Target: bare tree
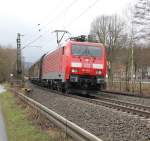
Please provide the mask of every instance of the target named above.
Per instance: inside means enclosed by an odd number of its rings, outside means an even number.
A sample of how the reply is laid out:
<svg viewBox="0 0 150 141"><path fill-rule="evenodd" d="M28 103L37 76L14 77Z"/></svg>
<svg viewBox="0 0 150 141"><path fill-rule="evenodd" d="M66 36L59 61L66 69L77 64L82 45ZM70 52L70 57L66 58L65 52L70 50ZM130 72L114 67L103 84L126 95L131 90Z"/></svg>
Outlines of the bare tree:
<svg viewBox="0 0 150 141"><path fill-rule="evenodd" d="M117 15L107 16L103 15L98 17L92 22L91 27L90 33L92 34L96 34L98 37L100 42L104 44L106 46L107 50L107 56L109 63L109 70L108 74L109 78L113 78L112 71L112 65L113 59L115 55L115 49L123 46L125 43L126 42L125 37L126 37L123 31L124 31L124 23Z"/></svg>
<svg viewBox="0 0 150 141"><path fill-rule="evenodd" d="M136 39L141 40L145 42L149 41L150 39L149 37L150 33L150 26L149 28L150 22L150 0L138 0L134 6L132 14L133 14L133 20L130 22L132 22L136 32L135 37Z"/></svg>
<svg viewBox="0 0 150 141"><path fill-rule="evenodd" d="M128 15L127 20L128 20L126 25L128 25L128 31L127 29L128 39L128 45L127 45L129 48L129 58L128 68L131 76L130 76L133 81L133 76L136 76L137 70L143 68L143 66L145 66L144 61L143 62L140 60L144 60L142 58L145 58L145 55L141 56L142 54L143 49L140 47L144 47L149 42L150 38L149 39L150 31L150 26L149 28L150 20L150 0L138 0L134 5L130 7L129 5L128 10Z"/></svg>
<svg viewBox="0 0 150 141"><path fill-rule="evenodd" d="M108 37L108 30L109 26L110 16L103 16L105 15L98 17L92 22L91 27L91 32L90 30L91 34L97 34L99 41L105 45L106 43L106 41Z"/></svg>

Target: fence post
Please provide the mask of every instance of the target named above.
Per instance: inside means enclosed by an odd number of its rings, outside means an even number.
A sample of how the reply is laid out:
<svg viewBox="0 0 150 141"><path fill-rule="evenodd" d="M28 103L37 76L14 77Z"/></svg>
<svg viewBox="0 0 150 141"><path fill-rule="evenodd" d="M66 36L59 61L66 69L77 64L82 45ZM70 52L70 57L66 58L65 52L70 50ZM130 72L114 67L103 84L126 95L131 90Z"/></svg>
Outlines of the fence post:
<svg viewBox="0 0 150 141"><path fill-rule="evenodd" d="M142 93L142 84L140 79L140 96Z"/></svg>

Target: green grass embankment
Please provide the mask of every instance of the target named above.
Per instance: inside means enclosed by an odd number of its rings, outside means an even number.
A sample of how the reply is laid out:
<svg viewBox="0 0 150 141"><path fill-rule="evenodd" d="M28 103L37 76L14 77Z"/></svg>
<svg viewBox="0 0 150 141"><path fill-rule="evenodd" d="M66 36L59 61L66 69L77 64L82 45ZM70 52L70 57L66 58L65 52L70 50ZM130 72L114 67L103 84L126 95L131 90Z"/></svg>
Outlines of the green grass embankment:
<svg viewBox="0 0 150 141"><path fill-rule="evenodd" d="M2 94L0 94L0 103L3 111L6 124L6 128L8 133L8 137L9 141L58 141L62 140L58 137L54 137L54 136L51 138L48 133L39 128L36 127L38 126L33 125L32 121L28 120L26 112L27 111L16 104L16 98L9 92L5 92ZM63 141L65 140L63 139L62 139ZM53 131L52 132L56 132L54 131ZM52 133L54 134L56 133Z"/></svg>

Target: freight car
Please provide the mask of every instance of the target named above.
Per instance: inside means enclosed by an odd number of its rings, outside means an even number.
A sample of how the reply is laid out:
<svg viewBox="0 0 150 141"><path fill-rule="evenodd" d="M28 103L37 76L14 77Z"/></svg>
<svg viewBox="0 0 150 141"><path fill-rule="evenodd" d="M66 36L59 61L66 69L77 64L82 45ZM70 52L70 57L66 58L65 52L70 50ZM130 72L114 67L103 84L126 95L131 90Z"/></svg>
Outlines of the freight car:
<svg viewBox="0 0 150 141"><path fill-rule="evenodd" d="M68 93L71 91L76 90L82 90L86 91L91 90L100 90L106 86L105 82L106 72L107 71L106 66L106 53L105 48L102 44L98 43L89 42L85 41L83 37L73 38L68 41L67 42L64 46L58 48L54 51L50 53L43 55L40 60L33 64L29 70L30 80L34 83L47 87L61 91L64 91Z"/></svg>

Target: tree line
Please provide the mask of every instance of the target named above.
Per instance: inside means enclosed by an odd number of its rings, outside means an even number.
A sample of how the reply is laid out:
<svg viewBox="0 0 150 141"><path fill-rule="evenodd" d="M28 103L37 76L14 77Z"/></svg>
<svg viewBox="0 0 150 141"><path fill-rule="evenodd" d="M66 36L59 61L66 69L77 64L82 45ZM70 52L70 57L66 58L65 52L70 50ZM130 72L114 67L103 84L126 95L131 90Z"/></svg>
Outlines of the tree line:
<svg viewBox="0 0 150 141"><path fill-rule="evenodd" d="M144 78L146 74L149 75L147 71L148 71L148 67L150 69L150 37L149 39L150 34L150 30L149 26L150 22L150 0L138 0L133 7L129 8L128 11L128 16L126 16L126 20L117 15L103 15L96 17L92 23L91 24L90 34L96 35L98 37L98 41L104 44L106 48L107 52L108 70L108 77L113 80L115 74L118 72L118 77L119 75L124 76L124 79L132 79L132 77L137 78L139 77L139 71L140 73L142 78Z"/></svg>
<svg viewBox="0 0 150 141"><path fill-rule="evenodd" d="M10 74L15 72L16 66L16 49L9 47L11 46L4 47L6 46L0 46L0 82L2 82L8 80L10 78Z"/></svg>

